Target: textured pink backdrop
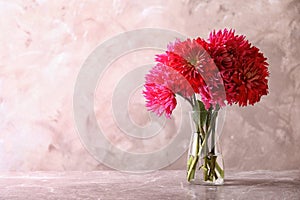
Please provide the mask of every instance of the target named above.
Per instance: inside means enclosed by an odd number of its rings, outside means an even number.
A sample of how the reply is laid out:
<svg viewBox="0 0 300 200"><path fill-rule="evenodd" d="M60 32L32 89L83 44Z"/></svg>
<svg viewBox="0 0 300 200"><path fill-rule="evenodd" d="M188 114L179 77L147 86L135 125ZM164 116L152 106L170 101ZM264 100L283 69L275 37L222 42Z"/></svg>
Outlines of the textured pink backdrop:
<svg viewBox="0 0 300 200"><path fill-rule="evenodd" d="M264 52L270 65L270 94L254 107L241 108L234 106L227 109L227 115L222 137L222 143L226 168L241 170L268 169L282 170L287 169L299 169L300 163L300 90L300 23L300 0L259 0L255 1L221 0L216 1L192 0L171 1L161 0L130 1L112 0L97 1L93 0L81 1L49 1L45 0L27 1L13 0L11 1L0 1L0 25L1 29L0 40L0 170L86 170L107 169L103 165L95 160L83 147L77 134L73 117L72 98L76 77L85 59L97 45L116 34L133 29L148 27L171 29L192 37L200 36L206 38L210 30L227 27L234 28L238 34L245 34L250 41ZM110 108L106 104L109 100L109 87L97 89L96 100L99 100L96 111L98 118L105 117L104 111ZM131 108L132 117L140 123L145 123L143 118L147 113L141 104L137 104L137 109ZM137 147L128 143L122 144L122 136L113 135L111 139L129 149L133 150ZM168 168L185 169L185 155ZM132 56L128 61L118 62L125 71L133 65L126 65L136 58ZM144 58L148 61L152 59L150 50ZM164 144L169 137L160 139L157 144ZM114 130L108 122L106 130ZM107 84L115 77L106 79Z"/></svg>

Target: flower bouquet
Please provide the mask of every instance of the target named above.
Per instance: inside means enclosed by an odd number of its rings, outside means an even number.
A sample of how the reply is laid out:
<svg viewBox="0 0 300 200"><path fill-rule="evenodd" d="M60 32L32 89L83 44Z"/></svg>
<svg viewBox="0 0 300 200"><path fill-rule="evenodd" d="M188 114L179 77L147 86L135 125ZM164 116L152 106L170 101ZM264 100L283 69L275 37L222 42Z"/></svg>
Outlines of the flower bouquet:
<svg viewBox="0 0 300 200"><path fill-rule="evenodd" d="M224 171L223 162L217 143L218 137L216 132L217 121L219 112L224 106L229 105L237 104L241 106L253 105L261 100L261 96L268 94L268 65L265 58L258 48L250 44L243 35L236 35L234 30L223 30L210 32L208 41L201 38L191 39L187 39L184 41L177 40L169 44L165 53L156 56L157 63L149 72L146 76L143 94L146 100L146 106L148 110L154 112L160 116L164 113L167 118L171 117L172 112L175 108L177 104L176 96L180 96L186 100L191 106L192 110L190 114L193 130L187 162L187 181L196 183L197 179L205 183L222 184L224 179Z"/></svg>

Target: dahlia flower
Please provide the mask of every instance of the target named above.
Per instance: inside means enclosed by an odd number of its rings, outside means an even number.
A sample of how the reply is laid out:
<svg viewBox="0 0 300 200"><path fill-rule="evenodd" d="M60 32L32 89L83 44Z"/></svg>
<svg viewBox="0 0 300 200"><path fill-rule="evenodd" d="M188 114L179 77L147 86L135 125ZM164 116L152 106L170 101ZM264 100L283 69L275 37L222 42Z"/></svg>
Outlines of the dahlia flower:
<svg viewBox="0 0 300 200"><path fill-rule="evenodd" d="M269 73L267 68L268 64L265 57L259 51L259 49L249 43L244 36L235 35L233 30L224 29L217 32L211 32L208 41L208 45L204 46L213 59L221 74L223 80L226 93L226 98L229 105L236 103L240 106L246 106L249 104L253 105L254 103L259 102L262 96L268 94L268 78Z"/></svg>
<svg viewBox="0 0 300 200"><path fill-rule="evenodd" d="M146 83L153 83L161 85L166 87L170 89L173 93L178 94L182 96L187 98L192 96L194 94L194 90L184 76L183 76L177 71L161 63L157 63L149 72L145 77L146 81Z"/></svg>
<svg viewBox="0 0 300 200"><path fill-rule="evenodd" d="M210 91L216 84L217 79L219 84L223 84L220 78L212 80L212 77L217 77L218 71L213 61L210 56L203 47L204 41L200 39L194 40L188 39L182 42L178 40L168 45L168 48L165 54L157 55L156 61L164 65L172 68L180 73L189 83L193 89L195 93L201 94L201 99L205 105L207 109L212 105L210 104L217 104L212 101L212 96L210 95Z"/></svg>
<svg viewBox="0 0 300 200"><path fill-rule="evenodd" d="M164 113L167 118L171 118L170 117L172 113L177 104L176 97L175 99L175 94L168 88L162 85L154 83L148 83L143 86L145 86L145 90L143 92L144 96L146 99L146 107L148 107L148 110L153 112L160 116Z"/></svg>
<svg viewBox="0 0 300 200"><path fill-rule="evenodd" d="M193 88L196 93L200 93L200 88L204 85L204 81L201 75L199 70L200 66L205 64L206 59L210 58L205 54L205 51L201 45L200 45L194 40L187 39L186 41L182 42L178 40L168 45L168 48L165 54L157 55L156 61L174 69L184 76L189 82Z"/></svg>

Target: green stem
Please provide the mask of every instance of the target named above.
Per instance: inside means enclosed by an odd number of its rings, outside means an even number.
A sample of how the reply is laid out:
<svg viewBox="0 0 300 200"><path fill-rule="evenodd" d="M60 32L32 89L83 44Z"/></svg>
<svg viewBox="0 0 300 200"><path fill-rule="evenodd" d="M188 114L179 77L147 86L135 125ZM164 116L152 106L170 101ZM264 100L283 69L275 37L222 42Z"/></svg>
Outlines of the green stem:
<svg viewBox="0 0 300 200"><path fill-rule="evenodd" d="M194 178L197 164L198 160L199 144L199 133L197 133L196 138L193 134L193 138L194 136L191 146L192 144L192 156L191 154L188 162L188 166L187 179L189 181ZM197 140L194 140L195 139Z"/></svg>
<svg viewBox="0 0 300 200"><path fill-rule="evenodd" d="M215 166L216 168L216 169L220 175L222 179L223 177L224 179L224 171L219 165L217 161Z"/></svg>
<svg viewBox="0 0 300 200"><path fill-rule="evenodd" d="M192 102L194 104L193 111L199 112L199 116L192 116L196 127L197 134L197 138L193 138L192 145L192 155L190 155L187 165L188 170L187 177L188 181L194 179L197 168L197 164L199 159L203 159L203 164L200 168L202 169L203 173L203 177L204 181L212 181L212 182L220 177L224 178L224 170L220 166L217 161L217 157L215 154L215 135L216 121L219 109L218 105L215 109L210 108L207 112L205 109L202 102L198 100L193 95ZM208 144L208 140L210 136L211 138L210 145L211 143L211 147L209 150ZM204 157L200 158L203 153Z"/></svg>
<svg viewBox="0 0 300 200"><path fill-rule="evenodd" d="M214 111L212 115L212 119L211 124L212 128L211 143L211 149L212 147L211 151L212 155L215 155L215 144L216 146L215 141L215 128L216 122L218 111Z"/></svg>

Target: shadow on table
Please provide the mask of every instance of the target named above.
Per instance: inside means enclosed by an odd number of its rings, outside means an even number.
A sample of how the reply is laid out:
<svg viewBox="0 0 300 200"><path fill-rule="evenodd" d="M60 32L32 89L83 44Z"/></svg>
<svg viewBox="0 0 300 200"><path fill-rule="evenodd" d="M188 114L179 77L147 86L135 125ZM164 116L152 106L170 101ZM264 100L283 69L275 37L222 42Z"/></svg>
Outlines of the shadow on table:
<svg viewBox="0 0 300 200"><path fill-rule="evenodd" d="M285 185L299 185L300 187L300 180L288 179L279 180L281 179L227 179L226 178L225 183L223 186L247 186L264 185L280 186Z"/></svg>
<svg viewBox="0 0 300 200"><path fill-rule="evenodd" d="M224 185L217 186L215 185L187 185L186 190L186 194L185 199L193 200L196 199L265 199L284 199L282 198L292 199L300 193L295 193L300 186L300 180L298 179L254 179L256 178L251 179L247 178L243 179L226 179ZM287 196L291 194L293 196Z"/></svg>

